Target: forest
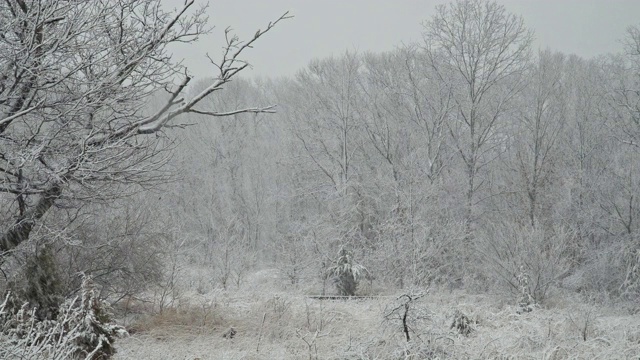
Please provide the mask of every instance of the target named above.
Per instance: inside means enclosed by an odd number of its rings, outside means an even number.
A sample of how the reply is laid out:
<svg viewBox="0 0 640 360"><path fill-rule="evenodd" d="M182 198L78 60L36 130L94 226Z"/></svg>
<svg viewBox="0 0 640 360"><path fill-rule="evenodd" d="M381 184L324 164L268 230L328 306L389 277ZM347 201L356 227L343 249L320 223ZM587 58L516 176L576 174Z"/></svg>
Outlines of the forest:
<svg viewBox="0 0 640 360"><path fill-rule="evenodd" d="M619 35L625 50L588 59L533 46L534 33L525 26L526 19L489 0L460 0L440 5L422 25L421 40L386 52L349 51L313 60L290 77L241 77L251 60L247 52L275 27L285 32L295 13L267 20L252 38L240 38L227 30L225 50L209 58L215 77L193 78L185 67L170 56L173 43L190 44L211 30L205 5L189 0L174 12L163 8L160 0L67 1L8 0L0 4L0 336L0 359L461 359L623 359L640 357L640 198L640 43L640 24Z"/></svg>

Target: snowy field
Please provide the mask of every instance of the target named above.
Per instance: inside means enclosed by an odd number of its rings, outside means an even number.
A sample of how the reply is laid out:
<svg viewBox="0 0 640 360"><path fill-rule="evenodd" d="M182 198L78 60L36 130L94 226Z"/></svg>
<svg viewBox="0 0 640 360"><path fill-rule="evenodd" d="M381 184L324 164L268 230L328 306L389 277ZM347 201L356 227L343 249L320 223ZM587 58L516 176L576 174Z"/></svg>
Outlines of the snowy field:
<svg viewBox="0 0 640 360"><path fill-rule="evenodd" d="M179 305L153 317L140 317L128 325L134 334L118 341L116 359L427 359L637 359L640 355L640 319L631 305L600 306L576 295L556 290L545 306L528 313L518 314L516 305L504 295L473 295L450 289L423 289L424 295L408 304L406 322L410 341L407 341L402 321L408 297L400 297L404 293L388 294L370 289L377 296L355 300L315 299L306 296L302 290L286 290L273 271L261 271L252 275L247 285L236 291L212 291L207 294L185 294ZM466 335L451 324L459 313L467 316Z"/></svg>

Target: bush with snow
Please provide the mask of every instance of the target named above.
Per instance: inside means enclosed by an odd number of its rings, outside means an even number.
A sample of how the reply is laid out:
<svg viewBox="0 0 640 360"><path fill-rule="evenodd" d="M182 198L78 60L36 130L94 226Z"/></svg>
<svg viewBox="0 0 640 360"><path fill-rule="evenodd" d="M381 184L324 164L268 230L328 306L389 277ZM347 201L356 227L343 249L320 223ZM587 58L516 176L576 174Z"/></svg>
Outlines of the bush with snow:
<svg viewBox="0 0 640 360"><path fill-rule="evenodd" d="M81 294L80 298L67 299L61 306L55 319L47 320L38 320L36 313L38 308L30 308L27 302L19 309L12 309L10 305L11 294L6 295L4 302L0 306L0 320L3 325L0 329L0 359L82 359L99 360L111 358L115 351L114 344L116 337L127 335L126 329L112 322L108 304L98 298L95 287L90 277L86 276L82 280Z"/></svg>
<svg viewBox="0 0 640 360"><path fill-rule="evenodd" d="M333 266L329 268L329 274L333 277L333 281L341 296L354 296L358 285L361 279L369 276L368 270L363 266L355 262L352 252L344 248L342 248Z"/></svg>

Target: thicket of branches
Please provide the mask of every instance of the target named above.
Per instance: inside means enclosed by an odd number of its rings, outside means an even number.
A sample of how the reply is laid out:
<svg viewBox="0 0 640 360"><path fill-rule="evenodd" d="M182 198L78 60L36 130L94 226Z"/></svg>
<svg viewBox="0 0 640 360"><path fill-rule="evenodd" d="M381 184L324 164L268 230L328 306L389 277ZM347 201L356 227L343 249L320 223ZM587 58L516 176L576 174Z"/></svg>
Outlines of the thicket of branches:
<svg viewBox="0 0 640 360"><path fill-rule="evenodd" d="M638 281L638 159L640 99L640 47L637 27L632 27L624 37L625 52L589 59L531 47L531 34L519 19L494 2L470 0L439 6L435 16L424 23L423 40L385 53L352 53L312 61L292 78L233 83L225 101L251 102L245 95L279 104L279 113L267 116L245 116L187 129L188 138L209 143L196 145L202 151L181 150L195 162L184 161L186 172L198 171L191 189L174 195L186 201L184 216L191 236L213 245L224 241L217 229L234 227L237 245L261 255L256 258L277 264L290 284L319 283L338 250L346 245L379 282L400 287L423 286L434 283L483 289L498 284L518 298L522 291L519 279L525 276L535 301L544 301L550 288L559 286L617 297L636 294ZM217 264L215 255L201 264ZM206 201L199 201L204 188Z"/></svg>

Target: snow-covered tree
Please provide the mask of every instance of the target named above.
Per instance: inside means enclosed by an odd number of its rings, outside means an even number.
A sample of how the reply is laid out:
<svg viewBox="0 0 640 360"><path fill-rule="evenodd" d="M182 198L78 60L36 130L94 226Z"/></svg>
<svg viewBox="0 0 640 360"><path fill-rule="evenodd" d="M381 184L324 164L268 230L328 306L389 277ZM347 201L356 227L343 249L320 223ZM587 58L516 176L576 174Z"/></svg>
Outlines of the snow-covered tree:
<svg viewBox="0 0 640 360"><path fill-rule="evenodd" d="M242 58L243 53L279 21L288 17L284 14L245 42L226 31L226 46L219 61L211 59L215 76L203 90L187 98L183 93L191 78L184 66L172 60L168 47L175 43L190 43L209 30L204 8L193 10L194 0L187 0L182 7L172 12L164 11L159 0L93 1L45 1L10 0L0 4L0 158L0 251L8 251L28 240L34 229L54 207L75 208L80 202L102 201L126 194L133 184L148 186L164 180L166 176L158 171L166 160L167 130L181 125L181 114L196 113L217 117L246 112L272 112L272 106L235 109L203 109L198 107L249 65ZM150 110L144 107L149 95L160 91L166 92L165 102Z"/></svg>
<svg viewBox="0 0 640 360"><path fill-rule="evenodd" d="M432 19L424 23L424 48L440 80L451 87L453 101L455 108L453 121L447 123L455 147L463 164L466 176L465 219L468 234L467 239L471 239L478 214L475 209L481 200L478 195L489 183L486 173L487 167L496 157L506 136L503 131L504 117L516 95L523 86L523 75L528 63L532 33L526 29L522 18L507 12L504 7L494 2L482 0L459 0L454 3L438 6Z"/></svg>

